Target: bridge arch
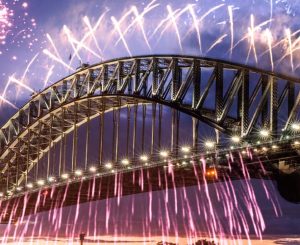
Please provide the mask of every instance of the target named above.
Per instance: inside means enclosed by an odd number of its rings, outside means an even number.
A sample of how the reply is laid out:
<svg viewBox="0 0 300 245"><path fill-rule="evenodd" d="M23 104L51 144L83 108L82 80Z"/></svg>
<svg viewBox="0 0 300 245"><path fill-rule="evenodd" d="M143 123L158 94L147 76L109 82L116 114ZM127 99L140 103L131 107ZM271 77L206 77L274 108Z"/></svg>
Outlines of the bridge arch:
<svg viewBox="0 0 300 245"><path fill-rule="evenodd" d="M59 133L67 134L86 121L87 115L86 110L93 111L93 115L89 115L90 118L112 109L143 103L156 103L163 104L190 115L229 135L236 134L246 139L251 138L257 128L267 128L275 139L281 137L281 129L288 130L289 125L295 120L300 99L300 93L297 87L300 81L299 79L219 60L187 56L155 55L115 59L78 70L73 74L55 83L44 90L34 95L29 102L12 117L0 130L0 167L2 184L17 176L16 186L21 183L33 164L51 147L51 143L41 150L37 148L41 138L50 141L59 141L62 136L49 139L48 135L50 130L55 130ZM63 126L59 125L59 119L64 118L63 111L70 107L73 112L77 106L81 106L79 118L72 118L72 113L68 114L71 118L64 120ZM15 163L18 153L27 157L27 164L18 170ZM40 154L28 154L34 147ZM13 169L9 178L7 169ZM35 127L44 127L43 132ZM104 102L106 108L99 109ZM279 125L279 112L282 125ZM279 86L279 81L285 85ZM287 109L282 108L286 105Z"/></svg>

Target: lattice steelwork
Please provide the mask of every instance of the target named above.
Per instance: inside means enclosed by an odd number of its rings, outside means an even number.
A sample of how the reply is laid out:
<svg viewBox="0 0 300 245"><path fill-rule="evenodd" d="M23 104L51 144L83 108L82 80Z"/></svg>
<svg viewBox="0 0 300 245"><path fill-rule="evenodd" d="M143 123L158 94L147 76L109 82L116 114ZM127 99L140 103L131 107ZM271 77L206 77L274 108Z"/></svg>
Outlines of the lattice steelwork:
<svg viewBox="0 0 300 245"><path fill-rule="evenodd" d="M61 175L64 171L66 135L72 132L73 136L73 149L77 148L77 131L79 126L98 116L102 117L108 111L113 112L113 128L118 127L118 115L117 111L121 108L134 108L138 105L153 104L153 123L160 113L156 114L156 104L172 107L172 153L178 149L178 137L176 137L178 125L178 111L185 113L193 117L193 151L199 146L198 129L199 120L216 129L216 143L222 142L222 138L231 135L239 135L244 142L256 141L258 130L262 129L270 132L271 137L275 140L284 137L284 133L289 131L290 125L296 121L300 99L299 84L300 80L297 79L223 61L196 57L162 55L157 56L134 57L112 60L77 70L77 72L61 80L33 96L30 101L11 118L0 130L0 181L1 191L5 192L22 184L26 185L28 174L44 155L56 144L60 144L59 171ZM103 164L102 158L103 142L99 136L99 165ZM116 147L111 160L118 161L118 144L115 141ZM72 170L76 170L76 150L72 154ZM161 135L161 126L157 128L152 126L152 143L156 130ZM47 171L48 176L52 156L49 153ZM137 157L134 141L132 145L133 158ZM135 109L133 121L136 121L137 113ZM118 135L113 135L113 140L118 141ZM132 133L135 141L136 128ZM113 134L119 133L113 129ZM88 164L88 155L85 162Z"/></svg>

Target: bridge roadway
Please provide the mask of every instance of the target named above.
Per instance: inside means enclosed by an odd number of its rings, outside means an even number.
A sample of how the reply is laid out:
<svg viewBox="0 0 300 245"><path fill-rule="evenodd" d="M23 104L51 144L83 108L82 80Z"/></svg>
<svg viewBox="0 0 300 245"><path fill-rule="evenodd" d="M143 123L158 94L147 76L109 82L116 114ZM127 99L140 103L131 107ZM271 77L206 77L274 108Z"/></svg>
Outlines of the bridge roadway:
<svg viewBox="0 0 300 245"><path fill-rule="evenodd" d="M25 191L2 201L0 207L1 223L15 223L23 217L40 212L47 211L57 208L69 206L87 202L116 197L119 195L123 196L152 191L158 191L173 188L187 187L202 184L206 181L208 183L231 180L244 179L247 174L243 173L241 165L240 156L243 156L243 161L249 174L249 178L270 179L275 179L278 172L278 165L279 161L289 164L299 161L298 146L288 143L286 143L272 148L272 145L262 146L259 148L248 149L247 153L243 150L235 151L231 151L231 156L224 152L220 152L216 159L215 154L201 156L206 158L207 166L205 174L199 159L201 157L176 160L171 160L167 163L163 162L156 164L117 171L115 173L109 172L103 175L96 174L92 176L72 177L67 181L46 186L30 191Z"/></svg>

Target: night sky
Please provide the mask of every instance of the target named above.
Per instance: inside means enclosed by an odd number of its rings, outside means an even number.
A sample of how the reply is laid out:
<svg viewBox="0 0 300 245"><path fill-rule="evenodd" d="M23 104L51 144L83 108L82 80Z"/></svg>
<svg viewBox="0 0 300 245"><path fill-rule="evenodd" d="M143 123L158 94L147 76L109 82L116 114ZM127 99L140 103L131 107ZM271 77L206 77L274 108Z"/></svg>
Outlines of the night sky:
<svg viewBox="0 0 300 245"><path fill-rule="evenodd" d="M300 29L300 2L293 0L167 0L148 1L132 0L123 1L119 0L7 0L0 3L0 125L4 123L29 99L31 94L41 90L76 70L83 63L92 64L118 57L152 54L184 54L222 59L258 67L293 76L300 76ZM279 201L283 207L283 215L279 218L271 212L269 207L264 205L264 199L260 199L262 209L266 209L270 218L267 232L271 234L279 233L299 234L300 212L299 205L290 204L281 199Z"/></svg>

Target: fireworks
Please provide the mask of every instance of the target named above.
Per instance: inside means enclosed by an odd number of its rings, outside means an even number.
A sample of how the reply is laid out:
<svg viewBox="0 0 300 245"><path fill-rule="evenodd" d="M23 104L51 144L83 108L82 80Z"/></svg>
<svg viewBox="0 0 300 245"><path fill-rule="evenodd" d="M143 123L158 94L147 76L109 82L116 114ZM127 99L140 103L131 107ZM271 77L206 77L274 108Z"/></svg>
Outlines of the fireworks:
<svg viewBox="0 0 300 245"><path fill-rule="evenodd" d="M14 13L5 6L5 4L4 6L0 0L0 23L1 27L0 36L0 40L4 40L8 31L12 24L10 22L10 16L14 15L12 14Z"/></svg>
<svg viewBox="0 0 300 245"><path fill-rule="evenodd" d="M267 1L269 12L265 19L258 18L253 14L240 18L239 13L243 10L237 5L227 5L223 3L205 7L192 0L185 5L166 4L153 0L144 6L140 5L129 6L120 14L112 13L111 6L106 6L96 18L86 15L82 18L82 28L76 29L67 23L61 26L63 36L68 41L63 43L60 38L49 31L44 35L45 39L39 50L28 61L22 74L17 74L23 84L26 75L26 81L35 80L30 78L34 72L28 72L30 65L32 71L38 70L40 83L30 83L26 84L34 91L36 86L42 88L70 72L75 71L79 63L95 63L112 57L127 56L149 53L168 53L168 49L174 51L184 53L192 49L193 55L211 55L213 50L228 49L227 53L223 51L224 55L218 58L236 60L236 54L243 50L244 60L238 62L243 63L256 64L261 60L266 60L270 63L267 69L276 70L282 62L288 63L292 72L298 72L299 66L296 66L297 53L300 49L299 44L298 31L290 28L274 30L272 24L276 19L276 13L275 8L279 6L283 7L287 15L291 15L290 9L296 9L286 1ZM6 4L1 4L1 21L3 29L1 38L5 43L5 36L9 28L13 28L12 23L14 14ZM30 27L21 29L15 33L15 37L29 39L31 48L36 39L33 33L29 34L36 25L35 18L29 18L27 11L25 14L30 21ZM5 97L12 86L22 86L7 79L8 86L0 99L3 104L18 98ZM13 1L25 10L29 9L29 3ZM19 55L13 55L11 59L19 63ZM18 45L22 45L17 41L13 40ZM279 55L283 49L284 55ZM193 42L193 46L186 45ZM275 57L281 57L276 61ZM206 37L208 32L210 38Z"/></svg>

